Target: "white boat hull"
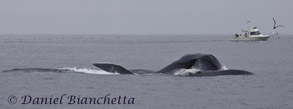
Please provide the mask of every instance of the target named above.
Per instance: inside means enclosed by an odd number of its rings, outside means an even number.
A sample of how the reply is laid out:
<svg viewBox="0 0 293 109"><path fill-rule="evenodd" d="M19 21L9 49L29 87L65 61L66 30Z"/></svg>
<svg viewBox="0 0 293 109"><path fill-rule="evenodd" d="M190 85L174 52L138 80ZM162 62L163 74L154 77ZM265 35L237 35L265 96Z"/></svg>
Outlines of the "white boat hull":
<svg viewBox="0 0 293 109"><path fill-rule="evenodd" d="M267 37L239 37L231 39L231 41L267 41L269 37L270 36L265 36Z"/></svg>

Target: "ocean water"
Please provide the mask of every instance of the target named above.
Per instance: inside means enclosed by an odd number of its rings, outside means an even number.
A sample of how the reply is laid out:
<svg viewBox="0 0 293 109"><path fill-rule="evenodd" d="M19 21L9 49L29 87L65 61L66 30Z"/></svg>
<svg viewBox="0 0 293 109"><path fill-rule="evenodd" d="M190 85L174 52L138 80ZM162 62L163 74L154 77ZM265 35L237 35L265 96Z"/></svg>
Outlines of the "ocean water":
<svg viewBox="0 0 293 109"><path fill-rule="evenodd" d="M208 108L212 109L241 108L293 108L293 37L289 35L280 36L279 40L273 37L267 41L255 42L233 42L229 40L233 36L226 35L0 35L0 108L25 108L29 109L48 108L123 108L127 109L132 108L148 109L152 108L167 109L173 108L174 109ZM246 70L254 73L254 75L250 75L203 77L193 77L166 75L122 75L114 74L100 70L91 64L98 62L104 62L117 64L129 69L159 70L184 55L194 53L204 53L213 54L224 65L229 69L235 69ZM17 68L36 68L65 69L69 72L33 71L34 70L6 72L4 71ZM89 98L97 98L101 98L100 104L89 104ZM75 103L69 98L75 96ZM48 99L47 103L41 101L40 99ZM58 102L53 102L56 97ZM121 97L121 102L117 102ZM125 102L122 98L126 97Z"/></svg>

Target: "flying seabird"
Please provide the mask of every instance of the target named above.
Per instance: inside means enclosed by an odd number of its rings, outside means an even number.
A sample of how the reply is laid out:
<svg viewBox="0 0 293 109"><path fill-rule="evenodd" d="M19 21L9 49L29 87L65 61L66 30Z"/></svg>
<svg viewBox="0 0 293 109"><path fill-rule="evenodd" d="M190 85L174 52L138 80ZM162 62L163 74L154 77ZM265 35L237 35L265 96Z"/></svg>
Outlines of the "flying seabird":
<svg viewBox="0 0 293 109"><path fill-rule="evenodd" d="M276 22L274 18L273 17L274 25L273 29L276 29L278 27L284 27L286 26L280 25L276 25Z"/></svg>

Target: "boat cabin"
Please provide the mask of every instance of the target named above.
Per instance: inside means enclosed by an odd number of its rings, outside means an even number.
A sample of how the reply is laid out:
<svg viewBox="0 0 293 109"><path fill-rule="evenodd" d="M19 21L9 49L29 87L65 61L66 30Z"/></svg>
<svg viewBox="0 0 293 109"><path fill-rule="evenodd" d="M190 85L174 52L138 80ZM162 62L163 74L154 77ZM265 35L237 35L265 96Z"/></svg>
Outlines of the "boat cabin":
<svg viewBox="0 0 293 109"><path fill-rule="evenodd" d="M248 35L260 35L261 34L257 28L258 27L252 27L254 28L249 31L251 33Z"/></svg>

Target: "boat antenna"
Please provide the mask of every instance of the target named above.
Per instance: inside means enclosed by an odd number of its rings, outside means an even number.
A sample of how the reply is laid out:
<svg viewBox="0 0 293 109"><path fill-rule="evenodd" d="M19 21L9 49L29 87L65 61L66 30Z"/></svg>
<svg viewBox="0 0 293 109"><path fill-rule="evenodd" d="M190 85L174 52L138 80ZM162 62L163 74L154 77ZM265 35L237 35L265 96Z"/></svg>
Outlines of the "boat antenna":
<svg viewBox="0 0 293 109"><path fill-rule="evenodd" d="M242 32L243 30L243 28L242 23L240 23L241 27Z"/></svg>
<svg viewBox="0 0 293 109"><path fill-rule="evenodd" d="M241 31L243 32L247 32L248 31L243 29L243 25L242 24L244 23L240 23L241 27ZM246 22L248 26L248 22L251 22L249 21ZM248 29L249 29L249 28L248 27Z"/></svg>
<svg viewBox="0 0 293 109"><path fill-rule="evenodd" d="M251 22L251 21L248 20L247 23L248 27L248 31L249 31L251 24L250 26Z"/></svg>
<svg viewBox="0 0 293 109"><path fill-rule="evenodd" d="M248 24L252 22L248 20L247 23Z"/></svg>

